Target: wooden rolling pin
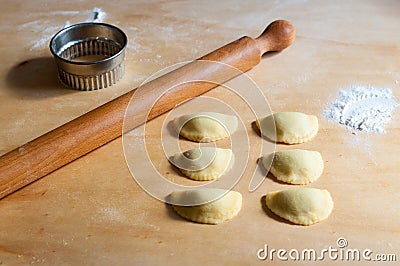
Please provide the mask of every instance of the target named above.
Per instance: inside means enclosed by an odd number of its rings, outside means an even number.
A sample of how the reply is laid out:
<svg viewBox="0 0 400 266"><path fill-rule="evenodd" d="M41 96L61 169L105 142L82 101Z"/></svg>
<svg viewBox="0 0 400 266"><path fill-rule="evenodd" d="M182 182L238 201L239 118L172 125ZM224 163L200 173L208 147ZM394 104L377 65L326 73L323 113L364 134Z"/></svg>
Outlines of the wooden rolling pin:
<svg viewBox="0 0 400 266"><path fill-rule="evenodd" d="M52 172L76 159L121 136L125 112L135 89L125 94L19 147L0 157L0 199ZM141 88L142 96L139 101L135 103L135 111L129 121L129 127L134 128L145 122L170 110L183 101L200 95L219 85L208 82L184 82L196 80L216 80L220 83L226 82L241 73L237 71L227 71L223 64L200 64L196 60L145 84ZM257 65L265 52L283 50L291 44L295 37L295 29L288 21L278 20L270 24L260 36L255 39L245 36L214 51L198 59L203 60L221 62L244 72ZM147 98L161 91L167 91L153 107L149 115L145 109Z"/></svg>

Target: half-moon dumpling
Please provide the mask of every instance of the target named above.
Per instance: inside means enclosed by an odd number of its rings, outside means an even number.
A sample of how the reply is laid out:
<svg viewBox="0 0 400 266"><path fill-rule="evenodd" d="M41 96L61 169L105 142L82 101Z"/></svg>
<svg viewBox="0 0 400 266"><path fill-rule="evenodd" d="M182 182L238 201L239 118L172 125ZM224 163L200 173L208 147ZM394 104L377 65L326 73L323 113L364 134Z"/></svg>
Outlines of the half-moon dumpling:
<svg viewBox="0 0 400 266"><path fill-rule="evenodd" d="M308 115L303 113L297 112L279 112L256 121L256 124L260 130L262 135L273 141L278 142L282 142L290 144L296 144L306 142L310 140L315 137L318 131L318 120L316 116L312 115Z"/></svg>
<svg viewBox="0 0 400 266"><path fill-rule="evenodd" d="M323 172L324 164L322 157L320 153L316 151L303 150L299 149L294 149L290 150L277 151L272 155L274 156L271 167L269 171L279 180L287 183L296 184L308 184L313 182L319 178ZM263 164L267 169L268 165L269 167L270 157L264 155L262 160Z"/></svg>
<svg viewBox="0 0 400 266"><path fill-rule="evenodd" d="M236 116L227 115L219 113L213 112L198 112L200 113L195 113L181 116L174 119L173 122L176 129L180 135L190 140L198 142L211 142L228 137L236 131L238 125L238 121Z"/></svg>
<svg viewBox="0 0 400 266"><path fill-rule="evenodd" d="M321 221L328 218L333 208L333 201L330 193L326 190L322 190L314 188L297 188L276 192L267 193L265 198L267 207L274 213L279 216L293 223L301 225L310 225Z"/></svg>
<svg viewBox="0 0 400 266"><path fill-rule="evenodd" d="M206 181L218 179L221 176L226 172L229 171L233 164L234 156L231 149L226 149L211 147L202 147L189 150L182 153L177 153L170 159L171 163L178 167L183 174L191 179L201 181Z"/></svg>
<svg viewBox="0 0 400 266"><path fill-rule="evenodd" d="M242 205L242 196L239 192L213 188L204 188L200 189L178 191L171 193L168 197L168 202L172 205L174 210L182 217L194 222L212 224L218 224L230 219L231 219L237 215L241 209Z"/></svg>

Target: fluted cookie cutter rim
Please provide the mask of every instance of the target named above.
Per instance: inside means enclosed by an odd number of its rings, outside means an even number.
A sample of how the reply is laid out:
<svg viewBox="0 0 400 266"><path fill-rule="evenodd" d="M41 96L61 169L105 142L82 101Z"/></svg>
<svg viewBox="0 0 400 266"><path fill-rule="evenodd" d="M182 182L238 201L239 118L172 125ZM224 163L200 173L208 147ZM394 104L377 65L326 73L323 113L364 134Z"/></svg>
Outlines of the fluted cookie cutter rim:
<svg viewBox="0 0 400 266"><path fill-rule="evenodd" d="M127 36L122 30L113 25L102 23L93 23L89 22L72 25L61 30L53 36L50 42L50 50L55 59L58 69L58 76L62 83L74 89L83 90L93 90L102 89L111 86L119 81L122 77L124 73L124 66L125 52L127 45ZM93 55L105 56L101 59L92 61L77 61L76 58Z"/></svg>

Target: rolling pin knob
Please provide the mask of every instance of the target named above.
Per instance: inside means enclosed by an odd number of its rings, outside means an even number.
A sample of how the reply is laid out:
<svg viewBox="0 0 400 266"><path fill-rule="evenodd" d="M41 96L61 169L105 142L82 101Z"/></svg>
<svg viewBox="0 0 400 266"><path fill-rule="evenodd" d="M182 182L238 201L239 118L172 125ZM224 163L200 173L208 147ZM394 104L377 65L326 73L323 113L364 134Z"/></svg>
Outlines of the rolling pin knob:
<svg viewBox="0 0 400 266"><path fill-rule="evenodd" d="M295 38L296 33L295 29L292 24L285 20L276 20L267 26L267 27L260 36L255 39L257 43L262 55L266 52L276 51L280 51L286 48L292 44Z"/></svg>
<svg viewBox="0 0 400 266"><path fill-rule="evenodd" d="M222 47L196 60L155 79L141 86L143 92L141 100L136 103L134 111L130 118L129 127L134 128L151 119L168 111L187 100L200 95L246 71L250 70L260 62L262 54L268 51L279 51L289 46L295 38L295 28L288 22L281 19L270 24L257 39L245 36ZM21 148L17 148L0 157L0 199L69 163L116 138L121 136L126 112L135 90L133 90L25 144ZM154 106L148 115L147 104L153 99L154 95L162 95ZM199 61L208 61L210 64L200 64ZM209 80L216 82L191 82L194 81L206 81ZM218 64L209 62L218 62Z"/></svg>

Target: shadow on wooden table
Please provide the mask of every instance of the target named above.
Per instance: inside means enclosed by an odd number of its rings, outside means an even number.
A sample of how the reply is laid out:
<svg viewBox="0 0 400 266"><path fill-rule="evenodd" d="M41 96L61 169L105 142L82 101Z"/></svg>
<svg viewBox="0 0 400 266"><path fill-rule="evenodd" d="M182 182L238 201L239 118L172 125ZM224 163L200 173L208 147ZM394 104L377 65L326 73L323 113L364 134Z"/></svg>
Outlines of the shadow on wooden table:
<svg viewBox="0 0 400 266"><path fill-rule="evenodd" d="M281 53L283 51L269 51L271 52L267 52L262 55L262 59L269 58L277 55Z"/></svg>
<svg viewBox="0 0 400 266"><path fill-rule="evenodd" d="M18 96L33 98L47 98L77 92L64 86L58 79L57 74L57 67L53 57L38 57L25 60L12 67L7 74L6 81L10 89Z"/></svg>
<svg viewBox="0 0 400 266"><path fill-rule="evenodd" d="M185 221L185 219L181 217L174 211L172 206L169 204L165 204L166 212L169 217L174 220L179 221L183 221L181 222Z"/></svg>
<svg viewBox="0 0 400 266"><path fill-rule="evenodd" d="M262 136L261 133L260 129L259 128L256 123L256 121L252 121L254 122L251 122L251 126L255 133L260 137L264 138L264 140L271 143L275 143L275 142L267 138Z"/></svg>

